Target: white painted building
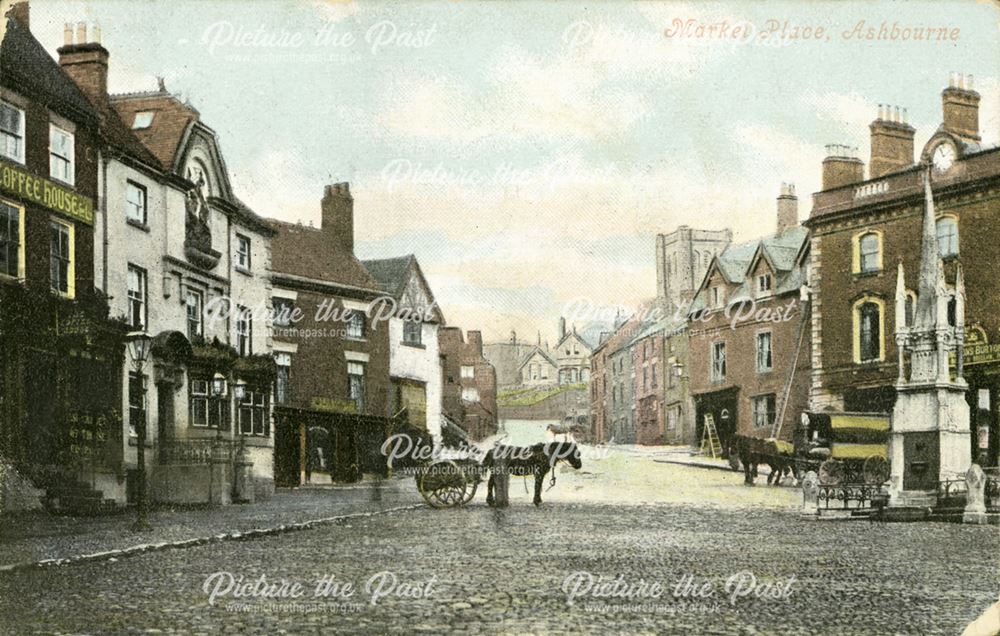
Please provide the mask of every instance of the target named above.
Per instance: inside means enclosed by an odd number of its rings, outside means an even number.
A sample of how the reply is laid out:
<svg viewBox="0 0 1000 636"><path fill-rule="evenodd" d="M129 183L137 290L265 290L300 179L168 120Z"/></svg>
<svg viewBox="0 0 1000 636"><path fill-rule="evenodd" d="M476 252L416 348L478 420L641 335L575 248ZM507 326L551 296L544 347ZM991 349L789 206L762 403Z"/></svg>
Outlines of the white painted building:
<svg viewBox="0 0 1000 636"><path fill-rule="evenodd" d="M108 296L112 317L127 321L130 331L146 331L153 339L149 359L138 373L126 354L122 376L124 471L95 477L95 487L117 502L127 501L136 484L137 426L144 417L147 433L146 466L152 500L182 503L227 503L234 497L250 500L273 493L273 434L271 420L274 367L269 336L271 229L234 195L215 133L201 121L198 112L169 94L162 85L154 92L111 96L106 93L109 54L98 41L86 41L86 29L74 33L67 27L65 46L60 49L60 64L104 115L101 130L104 143L99 161L99 204L95 214L95 286ZM251 478L236 484L248 461Z"/></svg>
<svg viewBox="0 0 1000 636"><path fill-rule="evenodd" d="M441 442L442 419L442 388L443 376L438 337L438 329L444 325L444 318L414 255L396 258L362 261L365 267L385 293L385 298L372 304L371 315L373 320L381 316L386 318L389 328L390 360L390 376L393 394L393 414L406 407L411 423L429 433L437 444Z"/></svg>

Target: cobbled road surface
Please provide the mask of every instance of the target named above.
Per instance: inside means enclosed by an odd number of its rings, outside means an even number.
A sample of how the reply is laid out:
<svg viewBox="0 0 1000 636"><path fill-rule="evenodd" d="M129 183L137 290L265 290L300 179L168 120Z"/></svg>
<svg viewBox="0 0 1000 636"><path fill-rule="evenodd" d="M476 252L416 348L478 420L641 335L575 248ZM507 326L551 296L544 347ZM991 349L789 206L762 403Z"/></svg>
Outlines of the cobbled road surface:
<svg viewBox="0 0 1000 636"><path fill-rule="evenodd" d="M482 490L466 509L419 509L359 519L256 540L228 542L79 565L16 572L0 576L0 634L219 633L309 634L458 633L462 634L633 633L664 634L956 634L998 597L1000 540L996 527L937 523L881 524L864 521L815 521L798 518L799 492L790 487L742 486L739 474L658 463L638 454L616 453L610 457L586 460L580 472L560 469L557 483L536 509L518 479L511 480L511 508L500 511L486 507ZM267 596L249 594L262 577L270 585Z"/></svg>

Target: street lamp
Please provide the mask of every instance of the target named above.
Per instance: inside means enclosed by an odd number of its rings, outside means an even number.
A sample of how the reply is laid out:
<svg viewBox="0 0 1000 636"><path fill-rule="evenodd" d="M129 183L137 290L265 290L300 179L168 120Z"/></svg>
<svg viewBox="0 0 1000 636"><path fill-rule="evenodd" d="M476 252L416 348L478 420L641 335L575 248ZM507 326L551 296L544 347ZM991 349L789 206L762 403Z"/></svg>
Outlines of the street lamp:
<svg viewBox="0 0 1000 636"><path fill-rule="evenodd" d="M132 527L132 531L148 531L152 529L147 519L148 500L147 495L145 457L145 449L147 426L145 384L142 380L142 371L150 352L152 339L150 335L144 331L135 331L127 334L126 339L135 372L139 377L139 386L142 392L142 421L132 423L136 430L137 438L138 491L137 496L137 518ZM134 388L130 382L130 391Z"/></svg>

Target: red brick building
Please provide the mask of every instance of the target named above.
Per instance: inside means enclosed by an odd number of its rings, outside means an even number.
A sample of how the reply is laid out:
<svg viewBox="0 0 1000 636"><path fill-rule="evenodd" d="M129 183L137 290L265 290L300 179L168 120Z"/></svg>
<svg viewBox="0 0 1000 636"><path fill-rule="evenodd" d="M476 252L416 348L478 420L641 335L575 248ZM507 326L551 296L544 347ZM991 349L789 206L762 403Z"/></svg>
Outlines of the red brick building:
<svg viewBox="0 0 1000 636"><path fill-rule="evenodd" d="M45 491L50 502L71 503L70 491L83 496L81 503L102 504L103 495L82 482L95 469L124 472L120 406L125 324L108 320L108 301L94 289L94 218L98 198L99 116L87 98L31 34L28 2L16 3L5 18L7 29L0 48L0 462L11 465ZM38 506L39 498L33 494L24 504Z"/></svg>
<svg viewBox="0 0 1000 636"><path fill-rule="evenodd" d="M952 77L951 85L942 91L942 124L915 157L914 130L896 108L880 108L877 119L870 124L872 150L866 179L864 162L840 146L831 146L823 163L823 190L814 195L814 207L806 224L811 232L811 273L815 298L811 321L813 338L811 408L890 412L895 401L897 369L896 322L893 307L898 266L901 262L907 283L914 286L918 278L924 197L921 165L931 164L931 185L937 216L937 238L948 287L955 284L956 265L961 261L966 291L964 375L969 384L967 399L973 415L973 457L994 466L997 462L1000 388L1000 290L995 268L1000 259L1000 243L995 238L1000 216L1000 149L982 146L979 128L979 95L963 77ZM913 308L908 306L904 319L911 319Z"/></svg>
<svg viewBox="0 0 1000 636"><path fill-rule="evenodd" d="M590 394L590 415L592 435L595 443L607 442L615 438L619 443L623 442L621 427L616 421L616 415L624 411L630 411L634 401L634 391L623 382L615 383L623 372L614 365L620 353L639 332L642 323L639 319L634 318L618 325L613 332L602 334L599 343L591 353ZM619 397L628 404L619 405Z"/></svg>
<svg viewBox="0 0 1000 636"><path fill-rule="evenodd" d="M389 336L388 324L372 322L367 314L370 303L384 294L354 253L353 200L347 182L325 187L320 228L270 220L276 234L272 241L273 348L278 366L278 384L276 392L276 480L281 484L329 480L356 480L363 472L375 472L378 465L378 446L384 438L390 413Z"/></svg>
<svg viewBox="0 0 1000 636"><path fill-rule="evenodd" d="M804 319L808 309L800 300L800 289L805 283L805 265L808 261L807 231L797 225L797 200L792 186L784 186L778 201L778 233L771 237L731 246L713 260L691 306L689 321L690 390L695 402L697 438L701 440L706 420L714 423L724 448L733 434L791 439L802 411L806 408L809 383L809 336Z"/></svg>
<svg viewBox="0 0 1000 636"><path fill-rule="evenodd" d="M468 331L466 340L459 327L444 327L439 330L439 345L442 361L443 385L442 393L443 403L442 409L445 417L462 427L473 440L481 440L497 432L497 385L495 368L484 357L481 331Z"/></svg>

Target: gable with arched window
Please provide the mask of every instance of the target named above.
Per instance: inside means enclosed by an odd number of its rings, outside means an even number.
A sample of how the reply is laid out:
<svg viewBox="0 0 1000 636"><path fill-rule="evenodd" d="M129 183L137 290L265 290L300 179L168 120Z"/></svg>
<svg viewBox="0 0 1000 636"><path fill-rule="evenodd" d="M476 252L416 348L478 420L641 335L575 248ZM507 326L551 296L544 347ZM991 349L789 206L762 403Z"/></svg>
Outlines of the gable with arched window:
<svg viewBox="0 0 1000 636"><path fill-rule="evenodd" d="M869 230L855 235L852 240L853 246L852 271L856 274L867 274L881 271L883 262L882 247L882 232L878 230Z"/></svg>
<svg viewBox="0 0 1000 636"><path fill-rule="evenodd" d="M939 255L942 258L956 257L959 253L958 219L953 215L941 215L936 222L936 231Z"/></svg>
<svg viewBox="0 0 1000 636"><path fill-rule="evenodd" d="M853 359L856 364L884 361L885 357L885 330L884 326L885 304L882 299L872 296L866 296L857 300L853 306Z"/></svg>

